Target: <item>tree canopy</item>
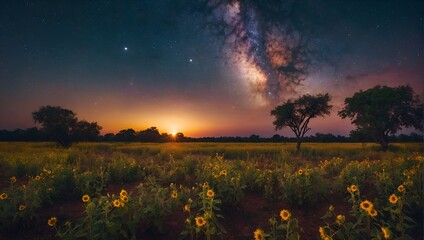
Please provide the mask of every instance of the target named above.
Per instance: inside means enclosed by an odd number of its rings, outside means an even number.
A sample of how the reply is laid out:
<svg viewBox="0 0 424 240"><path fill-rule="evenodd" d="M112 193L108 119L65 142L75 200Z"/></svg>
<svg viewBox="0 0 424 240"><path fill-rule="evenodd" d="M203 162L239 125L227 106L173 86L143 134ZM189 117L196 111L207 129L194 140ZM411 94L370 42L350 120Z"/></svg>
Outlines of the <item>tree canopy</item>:
<svg viewBox="0 0 424 240"><path fill-rule="evenodd" d="M383 150L387 150L389 141L389 134L394 134L404 127L413 127L420 130L423 130L423 105L420 101L419 96L414 94L413 90L409 85L396 87L380 86L378 85L365 91L360 91L356 93L351 97L344 100L344 108L337 114L343 118L347 118L351 119L351 123L357 126L357 132L372 137L381 145Z"/></svg>
<svg viewBox="0 0 424 240"><path fill-rule="evenodd" d="M101 127L95 122L90 123L86 121L78 121L76 115L73 111L63 108L59 106L52 106L48 105L40 107L38 111L32 113L33 118L36 123L40 123L45 131L49 135L57 141L61 146L66 147L70 147L73 141L81 141L93 140L97 138L100 132Z"/></svg>
<svg viewBox="0 0 424 240"><path fill-rule="evenodd" d="M275 129L278 130L283 128L288 127L295 133L297 141L297 150L299 150L304 135L311 129L307 126L312 118L321 117L330 114L331 107L333 106L329 105L330 97L328 94L319 94L316 96L304 95L293 101L290 100L271 111L271 115L275 116L276 120L272 123L275 125Z"/></svg>

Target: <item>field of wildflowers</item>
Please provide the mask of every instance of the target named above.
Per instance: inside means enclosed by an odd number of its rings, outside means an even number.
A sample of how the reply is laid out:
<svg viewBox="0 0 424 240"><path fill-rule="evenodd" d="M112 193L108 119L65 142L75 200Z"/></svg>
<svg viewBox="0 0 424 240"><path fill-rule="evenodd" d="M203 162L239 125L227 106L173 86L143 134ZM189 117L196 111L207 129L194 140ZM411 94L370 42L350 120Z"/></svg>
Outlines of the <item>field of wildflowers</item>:
<svg viewBox="0 0 424 240"><path fill-rule="evenodd" d="M57 148L53 143L0 143L0 239L220 239L423 239L423 197L424 161L422 144L394 144L388 152L380 152L378 146L371 144L326 144L306 143L301 153L296 153L294 144L186 143L143 144L139 143L79 143L68 149Z"/></svg>

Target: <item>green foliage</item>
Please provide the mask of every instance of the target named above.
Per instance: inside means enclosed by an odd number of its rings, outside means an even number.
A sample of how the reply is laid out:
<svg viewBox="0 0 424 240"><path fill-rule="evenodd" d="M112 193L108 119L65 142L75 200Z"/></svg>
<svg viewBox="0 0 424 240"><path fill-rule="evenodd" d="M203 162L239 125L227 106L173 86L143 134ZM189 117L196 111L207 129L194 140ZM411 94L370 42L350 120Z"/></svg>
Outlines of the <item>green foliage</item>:
<svg viewBox="0 0 424 240"><path fill-rule="evenodd" d="M294 240L299 240L300 238L298 223L297 219L291 216L291 213L285 209L280 212L280 216L278 217L273 216L273 217L269 219L269 224L271 228L270 232L265 232L261 229L257 228L253 235L255 240L275 240L279 239Z"/></svg>
<svg viewBox="0 0 424 240"><path fill-rule="evenodd" d="M362 185L365 181L370 179L370 176L373 176L372 172L373 173L377 166L377 162L373 161L366 160L362 161L352 161L345 165L343 169L342 169L338 178L339 183L343 186L345 186L351 183L359 185Z"/></svg>
<svg viewBox="0 0 424 240"><path fill-rule="evenodd" d="M107 165L107 170L110 183L111 182L118 183L122 183L131 182L144 177L144 173L141 170L141 166L137 165L136 160L123 154L114 153L111 158Z"/></svg>
<svg viewBox="0 0 424 240"><path fill-rule="evenodd" d="M171 197L172 192L167 188L161 187L158 183L155 178L148 178L145 183L138 185L138 193L136 199L138 205L137 212L137 219L143 223L143 228L145 229L153 227L161 231L163 230L163 219L164 215L170 211L174 207L175 207L174 203L178 197L178 192L176 198Z"/></svg>
<svg viewBox="0 0 424 240"><path fill-rule="evenodd" d="M135 239L136 235L136 218L134 211L137 209L131 196L125 190L121 190L120 196L111 195L101 196L98 198L90 198L89 195L83 195L84 208L84 217L73 223L68 221L66 222L58 228L55 227L57 232L57 236L63 239Z"/></svg>
<svg viewBox="0 0 424 240"><path fill-rule="evenodd" d="M6 230L15 227L19 227L28 228L33 220L37 217L36 210L40 208L43 201L48 200L49 196L48 194L51 190L51 188L44 189L43 179L39 175L29 179L26 185L18 185L16 181L19 181L14 177L11 178L11 182L9 188L5 191L0 193L0 230Z"/></svg>
<svg viewBox="0 0 424 240"><path fill-rule="evenodd" d="M259 186L259 188L262 188L263 190L264 197L270 202L271 202L277 199L279 195L277 187L276 188L277 182L277 174L270 169L266 169L260 170L262 169L256 169L257 173L257 178L256 176L255 184Z"/></svg>
<svg viewBox="0 0 424 240"><path fill-rule="evenodd" d="M274 123L276 130L281 129L284 127L288 127L295 133L297 140L297 150L299 150L301 141L304 136L310 129L308 126L310 119L318 117L322 117L330 114L331 107L333 106L329 105L330 97L328 93L323 95L319 94L316 96L304 95L293 101L290 100L271 111L271 115L275 116L276 120L272 122Z"/></svg>
<svg viewBox="0 0 424 240"><path fill-rule="evenodd" d="M226 232L218 220L223 218L223 216L219 214L221 201L216 197L214 190L210 188L209 184L206 182L199 186L201 190L194 202L190 197L187 203L184 207L183 210L188 213L188 217L185 221L186 229L180 235L185 238L188 238L192 240L197 239L205 239L209 240L222 235Z"/></svg>
<svg viewBox="0 0 424 240"><path fill-rule="evenodd" d="M336 157L334 157L330 160L326 160L320 161L319 166L319 167L324 173L325 174L331 176L336 176L341 172L342 168L346 165L346 161L344 159Z"/></svg>
<svg viewBox="0 0 424 240"><path fill-rule="evenodd" d="M351 97L345 99L344 108L338 113L341 118L350 118L353 124L357 126L356 134L364 134L372 137L381 145L383 150L387 150L388 146L388 138L389 134L394 134L404 127L412 127L423 130L423 105L420 101L419 96L414 94L413 90L409 85L396 87L395 88L378 85L365 91L360 91L356 93Z"/></svg>
<svg viewBox="0 0 424 240"><path fill-rule="evenodd" d="M11 182L0 190L0 233L11 233L18 229L32 230L40 222L46 223L45 210L61 208L64 201L77 201L83 205L85 212L79 218L62 211L56 218L57 222L52 222L52 234L56 228L57 238L74 239L135 239L137 234L151 230L160 231L184 211L189 221L178 220L179 227L186 227L185 239L219 239L228 237L224 231L222 218L230 209L238 214L245 214L246 195L254 194L269 200L265 209L290 204L294 211L317 210L313 206L319 206L321 199L335 199L341 206L348 185L347 201L352 205L351 212L339 209L327 214L321 231L335 239L378 239L383 237L381 227L388 229L393 237L406 239L410 236L419 235L422 222L423 198L423 170L424 158L420 152L423 146L416 144L399 144L395 150L387 152L376 151L374 145L348 144L308 144L304 155L295 152L293 145L289 146L274 144L219 144L213 143L191 144L96 144L92 143L76 144L71 149L55 148L53 144L39 143L1 143L0 148L0 183ZM295 239L301 234L302 223L291 217L289 222L275 216L270 222L270 230L264 232L264 238ZM127 201L122 200L121 194L106 193L123 182L133 189L127 195ZM361 202L369 200L378 214L374 217L360 207ZM389 198L393 193L399 198L395 205L389 202ZM91 199L83 204L80 199L87 194ZM196 224L197 217L202 217L206 224ZM337 218L338 214L345 216L342 224ZM357 191L352 191L352 184L357 185ZM124 205L114 206L115 200ZM230 153L231 159L221 153ZM402 184L404 191L397 190ZM339 157L331 157L336 152ZM312 157L311 161L302 157Z"/></svg>
<svg viewBox="0 0 424 240"><path fill-rule="evenodd" d="M40 123L45 131L49 134L51 138L58 142L61 146L66 148L70 147L73 141L85 141L89 140L91 141L96 140L100 132L101 127L95 122L90 123L86 121L80 121L76 118L76 114L72 110L65 109L59 106L53 106L47 105L39 108L39 110L32 113L32 117L36 123Z"/></svg>
<svg viewBox="0 0 424 240"><path fill-rule="evenodd" d="M366 199L362 199L359 187L356 185L352 185L346 188L350 196L348 200L352 205L352 209L349 217L336 213L335 207L330 206L328 211L322 218L327 224L319 229L321 238L346 239L414 239L406 233L408 229L412 228L415 224L414 220L409 216L405 210L406 201L408 193L404 188L398 188L397 192L385 197L385 201L379 204Z"/></svg>
<svg viewBox="0 0 424 240"><path fill-rule="evenodd" d="M308 168L300 168L294 173L286 173L283 177L278 179L278 181L281 191L282 199L287 201L294 206L313 206L324 197L327 191L326 185L323 180L320 171Z"/></svg>
<svg viewBox="0 0 424 240"><path fill-rule="evenodd" d="M212 158L206 161L204 161L198 170L199 181L207 182L214 189L216 189L216 193L222 201L223 206L236 206L240 203L244 196L244 190L246 186L242 178L241 173L243 171L236 171L234 162L225 161L223 156L216 154L215 158Z"/></svg>

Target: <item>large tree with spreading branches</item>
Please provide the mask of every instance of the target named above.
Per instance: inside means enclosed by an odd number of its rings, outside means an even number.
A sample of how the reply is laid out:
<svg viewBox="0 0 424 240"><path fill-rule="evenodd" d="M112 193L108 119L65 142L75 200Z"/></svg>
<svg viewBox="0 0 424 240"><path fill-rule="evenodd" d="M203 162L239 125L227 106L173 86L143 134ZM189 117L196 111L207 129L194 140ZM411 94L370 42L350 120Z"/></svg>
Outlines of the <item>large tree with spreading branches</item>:
<svg viewBox="0 0 424 240"><path fill-rule="evenodd" d="M343 118L347 118L351 119L351 123L357 126L357 132L372 138L379 143L384 151L388 150L389 140L389 135L395 134L404 127L412 127L416 129L423 130L423 105L420 101L419 96L414 94L413 90L409 85L396 87L380 86L379 85L364 91L360 91L356 93L351 97L345 99L344 104L344 108L337 114Z"/></svg>
<svg viewBox="0 0 424 240"><path fill-rule="evenodd" d="M331 107L333 106L329 105L330 97L328 94L319 94L315 96L309 95L304 95L295 100L294 101L290 100L272 110L271 113L276 118L274 122L275 128L277 130L288 127L295 133L297 141L296 149L299 151L304 136L310 129L308 125L311 119L318 117L322 117L330 114Z"/></svg>
<svg viewBox="0 0 424 240"><path fill-rule="evenodd" d="M36 123L40 123L43 127L43 129L49 136L57 141L57 143L66 148L70 147L73 141L78 141L95 140L99 135L101 128L96 122L90 123L86 121L78 121L76 115L73 111L63 108L59 106L53 106L47 105L39 108L39 110L32 113L32 117Z"/></svg>

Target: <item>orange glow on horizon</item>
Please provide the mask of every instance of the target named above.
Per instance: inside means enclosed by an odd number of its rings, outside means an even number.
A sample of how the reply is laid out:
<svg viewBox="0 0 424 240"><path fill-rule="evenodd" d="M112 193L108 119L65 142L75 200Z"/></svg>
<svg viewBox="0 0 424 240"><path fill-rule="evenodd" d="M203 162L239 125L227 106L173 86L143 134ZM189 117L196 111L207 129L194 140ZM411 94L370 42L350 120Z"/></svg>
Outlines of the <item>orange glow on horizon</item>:
<svg viewBox="0 0 424 240"><path fill-rule="evenodd" d="M134 112L122 114L117 113L113 114L109 113L107 117L101 114L96 117L97 122L103 127L101 134L111 133L115 134L122 130L131 128L137 131L145 130L151 127L156 127L161 134L164 133L172 134L174 137L178 132L182 132L186 136L199 136L204 132L213 128L213 119L207 119L197 116L194 114L185 113L179 114L174 113L172 114L158 112L147 116L140 114L134 114Z"/></svg>

